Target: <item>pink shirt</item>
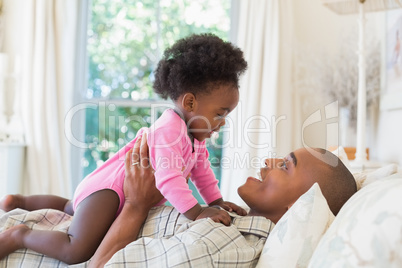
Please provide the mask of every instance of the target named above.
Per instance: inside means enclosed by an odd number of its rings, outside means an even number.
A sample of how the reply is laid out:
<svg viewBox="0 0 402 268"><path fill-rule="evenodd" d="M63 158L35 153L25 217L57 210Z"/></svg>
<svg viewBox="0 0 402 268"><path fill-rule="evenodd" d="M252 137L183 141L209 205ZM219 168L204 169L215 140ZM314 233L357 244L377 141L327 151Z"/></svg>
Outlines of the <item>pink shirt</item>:
<svg viewBox="0 0 402 268"><path fill-rule="evenodd" d="M218 187L218 183L211 168L208 159L208 152L205 145L205 141L201 142L194 139L194 150L187 132L187 128L185 123L172 109L168 109L162 115L149 129L144 128L139 131L136 138L130 142L109 159L100 167L86 177L77 187L73 200L75 210L81 201L94 192L104 189L112 189L118 194L120 199L119 214L124 204L124 197L123 186L125 175L124 165L125 153L132 148L137 137L141 135L144 131L148 133L148 141L151 163L155 171L156 186L161 192L165 198L158 205L165 203L167 199L179 212L184 213L193 207L198 203L187 183L187 178L191 173L191 180L197 188L204 201L208 204L222 197Z"/></svg>

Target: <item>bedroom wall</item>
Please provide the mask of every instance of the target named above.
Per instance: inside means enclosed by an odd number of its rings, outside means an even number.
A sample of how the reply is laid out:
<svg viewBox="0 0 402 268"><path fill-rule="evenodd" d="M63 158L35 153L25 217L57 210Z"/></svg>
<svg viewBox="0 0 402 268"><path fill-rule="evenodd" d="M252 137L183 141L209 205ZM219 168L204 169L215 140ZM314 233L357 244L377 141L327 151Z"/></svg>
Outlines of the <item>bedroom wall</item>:
<svg viewBox="0 0 402 268"><path fill-rule="evenodd" d="M377 142L375 146L379 160L386 162L399 164L399 166L402 166L402 109L398 109L396 110L385 110L380 112L378 127L377 138Z"/></svg>
<svg viewBox="0 0 402 268"><path fill-rule="evenodd" d="M336 54L339 47L345 36L349 33L357 33L357 15L338 15L322 5L321 0L305 0L303 1L294 1L295 45L295 54L300 53L307 48ZM368 123L367 145L370 149L371 155L371 159L384 162L391 162L402 165L402 128L402 109L394 110L381 110L377 106L374 111L374 115ZM322 110L327 103L323 100L310 95L304 95L303 92L298 92L295 86L296 101L299 107L296 112L302 122L318 109ZM385 31L385 11L366 14L367 24L366 30L370 36L381 39L384 43ZM309 126L311 127L306 128L304 140L310 146L324 147L328 145L326 137L326 121Z"/></svg>
<svg viewBox="0 0 402 268"><path fill-rule="evenodd" d="M341 37L342 30L350 24L351 19L347 17L341 17L322 5L320 0L305 0L303 1L294 1L294 37L295 41L294 62L296 71L298 65L303 64L301 57L305 57L309 54L313 57L318 57L318 53L327 53L331 55L335 53L339 45L339 41ZM299 124L300 133L303 124L308 117L318 110L323 111L324 106L330 102L323 100L317 95L313 96L308 93L304 92L296 86L300 77L294 77L295 81L295 101L298 107L297 113L300 120ZM304 142L311 147L321 147L325 148L329 146L328 142L333 145L333 141L328 141L326 126L327 122L323 121L308 126L304 131ZM300 142L297 147L302 146L302 141L300 136Z"/></svg>

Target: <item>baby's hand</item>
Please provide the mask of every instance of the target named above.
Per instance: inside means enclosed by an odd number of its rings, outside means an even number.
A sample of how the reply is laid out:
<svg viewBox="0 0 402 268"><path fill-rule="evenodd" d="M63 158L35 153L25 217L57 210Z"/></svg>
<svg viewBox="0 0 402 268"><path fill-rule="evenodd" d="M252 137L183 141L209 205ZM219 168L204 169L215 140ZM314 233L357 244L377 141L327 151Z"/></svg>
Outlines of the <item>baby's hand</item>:
<svg viewBox="0 0 402 268"><path fill-rule="evenodd" d="M204 208L203 210L196 219L196 220L204 218L210 218L215 222L222 223L227 226L229 226L231 222L231 219L228 213L225 211L218 208L210 207L206 207L208 208Z"/></svg>
<svg viewBox="0 0 402 268"><path fill-rule="evenodd" d="M222 200L222 201L217 204L218 205L224 209L230 212L234 211L235 212L239 215L242 216L246 216L247 214L247 213L244 209L237 205L231 202L225 201Z"/></svg>

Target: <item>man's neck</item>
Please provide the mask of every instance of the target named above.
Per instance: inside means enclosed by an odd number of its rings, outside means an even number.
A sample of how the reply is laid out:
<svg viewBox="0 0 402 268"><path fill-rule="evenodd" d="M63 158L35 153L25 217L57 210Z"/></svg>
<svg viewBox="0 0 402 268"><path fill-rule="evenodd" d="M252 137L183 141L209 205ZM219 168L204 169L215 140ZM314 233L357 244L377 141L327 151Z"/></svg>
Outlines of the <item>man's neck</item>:
<svg viewBox="0 0 402 268"><path fill-rule="evenodd" d="M266 218L270 220L274 223L276 224L280 219L283 215L277 215L273 214L261 213L252 209L251 208L247 216L261 216Z"/></svg>

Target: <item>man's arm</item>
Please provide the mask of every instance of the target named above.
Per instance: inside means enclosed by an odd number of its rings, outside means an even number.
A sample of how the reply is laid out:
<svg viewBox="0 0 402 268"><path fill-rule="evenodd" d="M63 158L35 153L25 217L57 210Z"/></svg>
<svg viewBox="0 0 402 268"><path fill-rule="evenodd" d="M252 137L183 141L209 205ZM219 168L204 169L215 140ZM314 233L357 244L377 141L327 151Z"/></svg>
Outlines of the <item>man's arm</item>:
<svg viewBox="0 0 402 268"><path fill-rule="evenodd" d="M125 169L126 173L124 185L125 203L121 212L112 225L89 263L89 267L103 267L112 256L118 251L130 243L136 240L142 225L147 218L149 210L163 198L159 191L155 188L155 180L152 169L149 164L147 138L145 134L142 138L138 138L134 145L133 149L127 152L125 162ZM139 164L133 165L131 164L139 162Z"/></svg>

